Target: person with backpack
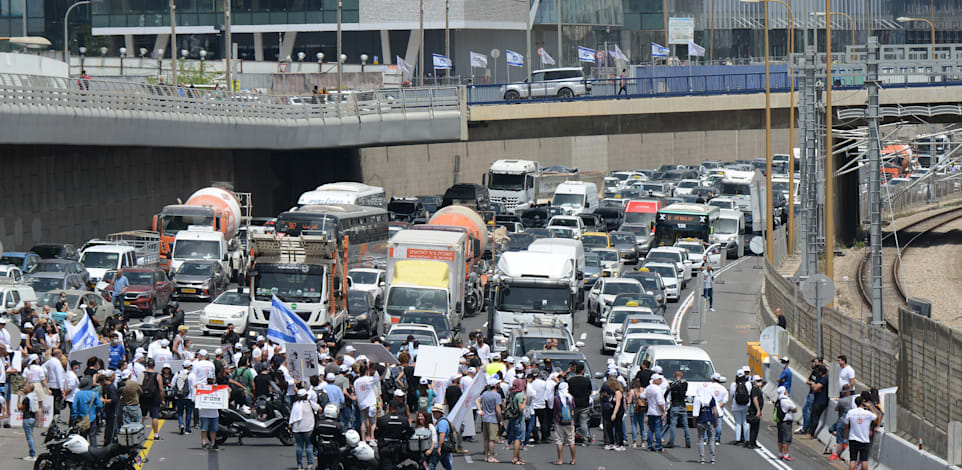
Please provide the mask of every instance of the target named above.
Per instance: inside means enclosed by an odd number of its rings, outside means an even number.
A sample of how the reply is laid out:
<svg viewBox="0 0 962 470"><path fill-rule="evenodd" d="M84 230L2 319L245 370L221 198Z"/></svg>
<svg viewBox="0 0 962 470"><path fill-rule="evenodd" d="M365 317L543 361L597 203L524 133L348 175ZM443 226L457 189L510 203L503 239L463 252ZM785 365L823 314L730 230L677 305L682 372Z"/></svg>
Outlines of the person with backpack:
<svg viewBox="0 0 962 470"><path fill-rule="evenodd" d="M525 430L524 427L524 411L527 405L526 394L526 381L521 378L515 378L511 386L502 414L504 419L508 421L507 428L508 440L511 444L513 448L512 464L523 465L526 463L520 458L520 451Z"/></svg>
<svg viewBox="0 0 962 470"><path fill-rule="evenodd" d="M192 365L191 361L185 361L181 369L176 375L172 381L172 387L174 396L179 429L179 433L182 435L191 433L191 425L194 406L192 394L194 387L194 383L191 374Z"/></svg>
<svg viewBox="0 0 962 470"><path fill-rule="evenodd" d="M683 379L684 373L680 369L673 372L675 380L670 383L669 388L669 418L667 423L669 435L669 442L663 447L672 449L675 445L675 428L679 422L683 426L686 448L690 448L691 446L687 415L687 409L686 400L688 387L688 383Z"/></svg>
<svg viewBox="0 0 962 470"><path fill-rule="evenodd" d="M693 403L692 411L698 434L699 463L704 465L705 461L704 447L708 444L711 464L715 464L715 442L713 434L718 421L718 414L717 407L714 397L711 393L702 393L695 396Z"/></svg>
<svg viewBox="0 0 962 470"><path fill-rule="evenodd" d="M143 419L150 415L151 421L151 427L153 431L154 440L160 440L159 431L159 419L160 405L164 400L164 389L161 376L154 371L155 363L153 359L147 359L146 364L146 369L143 375L142 384L143 393L140 399L141 413Z"/></svg>
<svg viewBox="0 0 962 470"><path fill-rule="evenodd" d="M795 415L798 411L797 407L789 397L787 391L784 386L777 387L777 397L774 403L774 418L777 428L778 448L779 452L778 456L779 460L791 461L795 460L790 456L789 450L792 440L792 427L795 417Z"/></svg>
<svg viewBox="0 0 962 470"><path fill-rule="evenodd" d="M252 401L253 393L252 389L254 378L254 374L249 366L249 362L247 357L241 357L236 368L231 375L230 380L233 395L232 400L236 402L241 402L248 404ZM234 390L240 393L233 393Z"/></svg>
<svg viewBox="0 0 962 470"><path fill-rule="evenodd" d="M567 383L562 382L557 385L557 394L555 395L552 409L554 414L553 426L552 429L553 439L557 447L558 460L554 464L559 465L563 465L563 449L566 444L569 449L571 459L569 463L572 465L576 465L575 446L574 411L574 402L572 397L569 392Z"/></svg>
<svg viewBox="0 0 962 470"><path fill-rule="evenodd" d="M734 430L735 438L730 444L737 445L742 445L748 441L749 426L746 419L749 406L751 401L749 377L745 375L744 371L740 369L736 373L736 378L730 386L731 408L735 423Z"/></svg>
<svg viewBox="0 0 962 470"><path fill-rule="evenodd" d="M752 379L753 386L750 393L751 401L748 411L746 420L748 421L750 429L749 432L749 437L745 445L746 448L753 450L758 448L757 442L757 438L760 428L760 423L764 406L764 394L763 392L764 382L760 376L754 375Z"/></svg>
<svg viewBox="0 0 962 470"><path fill-rule="evenodd" d="M437 437L437 447L433 448L429 459L428 466L429 470L435 470L440 462L445 470L453 470L453 464L452 454L456 448L453 427L448 419L444 414L444 406L441 404L435 404L431 410L433 416L437 423L436 427Z"/></svg>

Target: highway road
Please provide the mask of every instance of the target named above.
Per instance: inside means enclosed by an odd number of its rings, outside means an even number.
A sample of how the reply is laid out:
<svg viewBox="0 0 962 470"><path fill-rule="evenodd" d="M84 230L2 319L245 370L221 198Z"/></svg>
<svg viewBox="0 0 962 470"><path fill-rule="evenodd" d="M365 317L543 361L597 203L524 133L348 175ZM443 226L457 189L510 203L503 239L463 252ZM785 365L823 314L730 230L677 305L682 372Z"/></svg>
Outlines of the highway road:
<svg viewBox="0 0 962 470"><path fill-rule="evenodd" d="M711 356L718 372L732 379L736 369L748 363L745 342L758 340L759 331L755 324L754 313L759 307L759 295L762 278L762 259L755 257L746 257L729 263L717 278L715 288L715 312L707 312L703 336L706 341L702 346ZM296 468L293 447L282 447L276 439L246 439L242 447L232 440L219 452L201 451L199 435L178 436L176 423L166 423L161 430L163 440L153 442L145 470L186 468L215 470L271 468L275 469ZM775 429L770 421L771 403L766 403L764 413L766 417L759 438L761 449L750 450L728 444L734 439L730 414L722 436L723 444L717 448L717 466L721 468L786 469L807 469L841 467L826 460L821 454L821 446L805 438L796 438L791 450L796 461L784 462L776 459ZM698 466L698 453L695 444L690 450L684 447L683 433L676 436L676 444L683 445L659 454L631 448L623 452L605 451L599 443L589 447L577 446L577 465L570 468L589 470L614 469L647 469L686 468ZM585 313L581 312L575 322L575 338L586 335L585 352L593 370L603 370L609 356L600 354L601 328L585 323ZM686 343L697 337L697 332L685 329L688 319L679 313L686 313L688 304L693 304L693 281L680 297L681 301L669 305L666 320L676 328L680 327L679 337ZM528 469L550 469L556 457L554 445L534 445L522 454ZM464 443L471 454L456 457L453 464L457 468L486 467L495 465L483 463L480 442ZM217 337L201 337L197 328L197 313L188 313L187 322L191 329L188 335L198 344L211 350L220 342ZM464 320L465 332L481 327L486 318L479 316ZM511 452L499 446L498 459L510 466ZM189 312L198 311L205 304L184 302L182 307ZM601 441L601 430L596 428L593 432L597 442Z"/></svg>

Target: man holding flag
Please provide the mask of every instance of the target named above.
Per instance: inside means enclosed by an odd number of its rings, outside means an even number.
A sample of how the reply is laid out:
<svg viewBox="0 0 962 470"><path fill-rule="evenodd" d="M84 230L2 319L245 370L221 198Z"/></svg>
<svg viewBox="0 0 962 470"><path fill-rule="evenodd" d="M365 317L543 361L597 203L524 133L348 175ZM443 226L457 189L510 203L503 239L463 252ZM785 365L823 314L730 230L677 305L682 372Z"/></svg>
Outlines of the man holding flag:
<svg viewBox="0 0 962 470"><path fill-rule="evenodd" d="M277 344L290 343L311 344L315 344L315 338L305 321L296 314L275 296L272 299L270 319L266 337L272 342Z"/></svg>
<svg viewBox="0 0 962 470"><path fill-rule="evenodd" d="M65 323L68 332L68 336L71 342L71 352L98 346L100 342L93 325L88 314L84 313L81 319L76 325L72 325L69 321Z"/></svg>

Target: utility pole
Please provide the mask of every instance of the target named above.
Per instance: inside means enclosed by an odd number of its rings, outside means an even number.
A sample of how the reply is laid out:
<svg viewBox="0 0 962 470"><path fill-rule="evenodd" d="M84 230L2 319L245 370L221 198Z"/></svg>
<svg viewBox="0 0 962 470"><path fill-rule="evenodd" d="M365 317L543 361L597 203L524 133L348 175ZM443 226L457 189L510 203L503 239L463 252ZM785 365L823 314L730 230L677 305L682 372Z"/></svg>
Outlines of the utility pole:
<svg viewBox="0 0 962 470"><path fill-rule="evenodd" d="M798 79L799 100L797 101L798 109L798 120L800 141L799 146L800 150L799 169L800 174L799 185L800 210L796 214L798 225L798 232L802 239L800 274L808 276L808 251L804 244L807 240L808 226L808 208L807 177L807 158L806 147L809 123L807 99L808 95L807 91L809 86L814 86L808 82L807 70L810 65L807 60L807 55L803 55L799 60L798 65L801 73Z"/></svg>
<svg viewBox="0 0 962 470"><path fill-rule="evenodd" d="M563 59L562 36L562 8L561 6L562 0L556 0L557 29L558 56L557 63L557 67L563 67Z"/></svg>
<svg viewBox="0 0 962 470"><path fill-rule="evenodd" d="M832 58L831 21L829 20L831 12L831 0L825 0L826 24L825 28L826 36L826 62L825 103L825 172L825 201L824 218L825 240L825 275L834 280L834 247L835 243L834 212L834 165L833 144L832 69ZM828 303L830 307L833 302Z"/></svg>
<svg viewBox="0 0 962 470"><path fill-rule="evenodd" d="M816 79L816 45L808 45L805 52L805 106L804 163L805 171L801 191L807 200L806 219L805 250L807 254L806 272L808 276L818 273L818 245L819 223L818 182L818 166L817 162L818 146L818 109L819 85Z"/></svg>
<svg viewBox="0 0 962 470"><path fill-rule="evenodd" d="M773 222L772 168L771 139L771 116L770 91L769 48L768 2L765 0L763 7L764 20L765 76L765 148L766 172L765 176L766 196L764 217L766 225L766 243L765 250L769 263L774 263Z"/></svg>
<svg viewBox="0 0 962 470"><path fill-rule="evenodd" d="M226 43L225 50L225 70L227 86L229 91L233 92L234 88L232 80L231 65L232 50L231 27L231 0L224 0L224 16L225 38Z"/></svg>
<svg viewBox="0 0 962 470"><path fill-rule="evenodd" d="M526 76L526 81L528 82L529 90L528 96L531 96L530 91L532 72L531 40L531 27L532 29L531 13L530 9L526 8L525 11L526 28L525 33L526 50L525 54ZM539 0L534 1L535 8L538 4ZM524 5L528 5L526 1Z"/></svg>
<svg viewBox="0 0 962 470"><path fill-rule="evenodd" d="M418 86L423 87L424 85L424 76L423 72L424 68L424 0L419 0L419 47L418 70Z"/></svg>
<svg viewBox="0 0 962 470"><path fill-rule="evenodd" d="M342 7L343 3L342 0L338 0L337 7L337 33L336 37L337 47L336 57L337 65L337 76L338 102L342 101L341 99L343 91L342 86L342 62L343 64L342 55Z"/></svg>
<svg viewBox="0 0 962 470"><path fill-rule="evenodd" d="M866 112L868 144L869 172L870 247L871 271L872 324L876 326L884 326L882 281L882 248L881 225L880 175L879 110L879 83L878 79L879 47L877 36L869 36L867 44L866 84L867 92L867 103Z"/></svg>
<svg viewBox="0 0 962 470"><path fill-rule="evenodd" d="M450 52L449 27L449 0L445 0L445 57L450 58L451 57ZM450 83L450 75L451 69L445 69L446 80L449 85Z"/></svg>
<svg viewBox="0 0 962 470"><path fill-rule="evenodd" d="M178 86L177 73L177 57L178 51L175 27L176 22L175 15L175 0L169 0L170 19L171 29L171 43L169 49L171 54L172 84L174 87ZM162 63L162 56L158 60Z"/></svg>

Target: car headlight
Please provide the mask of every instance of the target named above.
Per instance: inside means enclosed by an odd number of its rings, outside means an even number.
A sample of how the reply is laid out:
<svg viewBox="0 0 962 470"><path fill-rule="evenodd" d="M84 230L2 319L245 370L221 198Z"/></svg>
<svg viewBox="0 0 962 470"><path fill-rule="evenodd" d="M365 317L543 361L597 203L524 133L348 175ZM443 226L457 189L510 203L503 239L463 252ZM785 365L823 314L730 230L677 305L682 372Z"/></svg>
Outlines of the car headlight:
<svg viewBox="0 0 962 470"><path fill-rule="evenodd" d="M622 362L622 367L626 368L630 368L631 366L631 362Z"/></svg>
<svg viewBox="0 0 962 470"><path fill-rule="evenodd" d="M614 333L609 331L607 332L605 332L604 335L606 337L614 337Z"/></svg>
<svg viewBox="0 0 962 470"><path fill-rule="evenodd" d="M500 349L505 349L507 346L507 339L505 338L496 338L495 341L495 346L499 348Z"/></svg>
<svg viewBox="0 0 962 470"><path fill-rule="evenodd" d="M367 320L367 313L365 313L358 315L356 318L357 320L362 321Z"/></svg>
<svg viewBox="0 0 962 470"><path fill-rule="evenodd" d="M145 298L150 297L151 294L149 292L145 292L137 295L137 298Z"/></svg>
<svg viewBox="0 0 962 470"><path fill-rule="evenodd" d="M246 316L247 312L245 311L236 311L238 312L234 312L232 315L233 318L241 318L245 316Z"/></svg>

